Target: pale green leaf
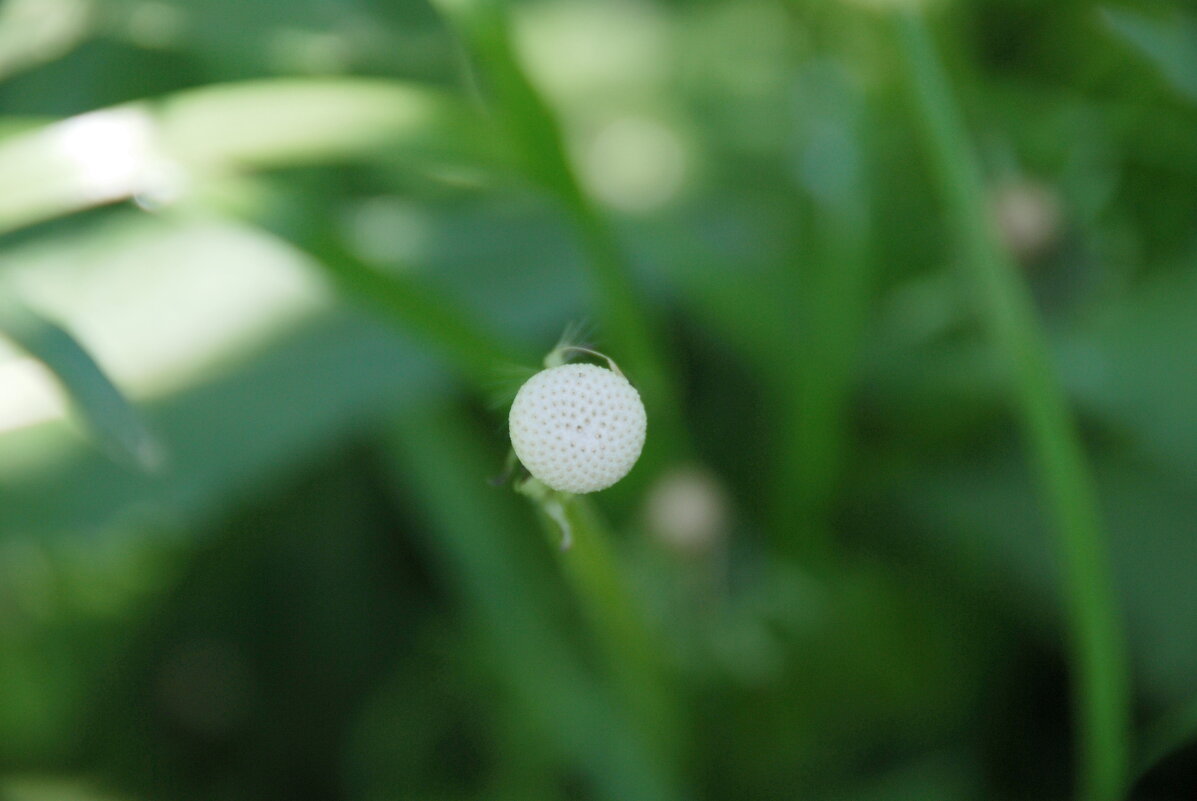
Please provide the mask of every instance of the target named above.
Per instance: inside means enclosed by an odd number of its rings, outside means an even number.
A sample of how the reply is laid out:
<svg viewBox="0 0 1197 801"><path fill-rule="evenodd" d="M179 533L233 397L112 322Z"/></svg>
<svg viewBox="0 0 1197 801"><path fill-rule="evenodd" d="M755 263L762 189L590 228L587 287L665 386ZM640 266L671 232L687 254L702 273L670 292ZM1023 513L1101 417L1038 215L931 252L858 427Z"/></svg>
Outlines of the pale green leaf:
<svg viewBox="0 0 1197 801"><path fill-rule="evenodd" d="M101 204L137 197L155 205L172 202L186 195L193 184L207 175L366 157L400 157L421 165L474 166L488 161L491 145L479 132L483 127L465 105L446 95L394 82L363 79L335 80L278 80L214 86L180 93L157 103L139 102L82 114L9 138L0 147L0 233Z"/></svg>
<svg viewBox="0 0 1197 801"><path fill-rule="evenodd" d="M1192 101L1197 101L1197 18L1177 11L1165 18L1158 18L1126 9L1108 7L1102 10L1102 18L1106 26L1153 64L1175 89Z"/></svg>
<svg viewBox="0 0 1197 801"><path fill-rule="evenodd" d="M143 423L138 413L96 361L71 333L21 302L9 292L0 297L0 332L52 371L61 383L88 429L113 457L133 464L147 471L162 465L163 450Z"/></svg>

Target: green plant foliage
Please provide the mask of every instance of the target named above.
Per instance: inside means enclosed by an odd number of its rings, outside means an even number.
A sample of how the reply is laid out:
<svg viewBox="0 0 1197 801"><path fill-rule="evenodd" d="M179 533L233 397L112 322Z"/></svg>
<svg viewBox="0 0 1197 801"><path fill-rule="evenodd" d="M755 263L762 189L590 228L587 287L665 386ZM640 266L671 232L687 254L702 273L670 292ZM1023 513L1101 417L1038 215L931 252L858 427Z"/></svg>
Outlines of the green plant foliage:
<svg viewBox="0 0 1197 801"><path fill-rule="evenodd" d="M1191 799L1197 786L1197 369L1197 46L1192 11L1179 3L865 0L3 0L0 4L0 801L309 798L484 800L881 799ZM644 454L624 480L593 496L563 496L532 483L509 452L508 404L564 333L568 343L610 355L646 402Z"/></svg>
<svg viewBox="0 0 1197 801"><path fill-rule="evenodd" d="M19 301L10 291L0 298L0 332L53 372L90 430L106 447L114 457L147 471L153 470L160 466L165 456L133 407L90 355L69 332Z"/></svg>
<svg viewBox="0 0 1197 801"><path fill-rule="evenodd" d="M1165 18L1159 18L1126 9L1110 7L1103 10L1103 20L1110 28L1155 65L1160 72L1177 90L1191 100L1197 101L1197 18L1176 9Z"/></svg>

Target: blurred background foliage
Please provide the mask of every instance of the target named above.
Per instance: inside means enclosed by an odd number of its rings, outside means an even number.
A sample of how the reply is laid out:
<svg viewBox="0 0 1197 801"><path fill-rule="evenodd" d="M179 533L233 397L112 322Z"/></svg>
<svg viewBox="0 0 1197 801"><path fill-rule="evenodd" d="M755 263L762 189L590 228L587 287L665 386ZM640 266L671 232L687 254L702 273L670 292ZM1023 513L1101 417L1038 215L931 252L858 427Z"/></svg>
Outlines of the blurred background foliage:
<svg viewBox="0 0 1197 801"><path fill-rule="evenodd" d="M1197 789L1197 166L1197 15L1179 3L1001 0L932 3L926 19L971 146L945 155L923 133L920 74L896 3L799 0L412 0L6 0L0 4L0 785L0 799L1037 799L1059 797L1193 799ZM558 531L523 497L491 483L506 455L505 410L516 385L569 324L580 322L644 392L651 426L643 461L619 486L569 510L580 544L558 553ZM1097 520L1078 549L1062 548L1030 441L1020 435L1016 368L982 323L990 289L969 280L958 217L1035 305L1022 330L1042 338L1085 455L1063 472L1084 488L1091 469ZM1086 610L1114 635L1096 665L1129 673L1130 742L1081 756L1084 658L1070 644L1068 565L1092 559L1096 598L1107 557L1113 589ZM1090 699L1119 727L1118 680ZM960 198L941 188L953 172L984 176ZM1085 784L1085 758L1108 783Z"/></svg>

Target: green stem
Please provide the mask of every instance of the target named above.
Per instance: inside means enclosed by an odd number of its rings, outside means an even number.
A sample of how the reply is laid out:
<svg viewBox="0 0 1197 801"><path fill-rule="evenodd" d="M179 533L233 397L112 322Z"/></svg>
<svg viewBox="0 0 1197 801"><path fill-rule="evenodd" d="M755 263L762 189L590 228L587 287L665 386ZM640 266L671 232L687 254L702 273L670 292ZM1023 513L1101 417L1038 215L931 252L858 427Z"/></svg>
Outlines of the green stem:
<svg viewBox="0 0 1197 801"><path fill-rule="evenodd" d="M643 609L637 606L611 545L611 536L594 508L586 499L575 496L565 501L565 511L574 532L575 546L561 557L566 577L573 586L594 631L618 690L627 700L629 710L644 732L646 742L657 745L663 765L674 763L673 747L678 741L678 712L670 696L658 643L646 622Z"/></svg>
<svg viewBox="0 0 1197 801"><path fill-rule="evenodd" d="M534 479L523 483L521 490L537 504L552 523L545 528L554 546L569 544L559 549L562 571L588 623L607 673L647 742L654 744L658 761L668 764L674 761L678 732L678 710L669 692L661 652L642 610L635 601L611 544L612 538L601 518L585 497L551 491ZM563 542L562 526L567 528Z"/></svg>
<svg viewBox="0 0 1197 801"><path fill-rule="evenodd" d="M814 248L803 266L802 277L791 294L793 303L802 310L794 343L795 364L779 387L779 418L782 422L775 496L775 527L780 536L779 551L795 556L803 566L822 572L833 568L836 550L830 519L848 443L847 410L869 282L868 217L862 198L858 202L835 208L819 208L815 214Z"/></svg>
<svg viewBox="0 0 1197 801"><path fill-rule="evenodd" d="M69 331L23 303L8 284L0 281L0 333L52 372L72 401L76 412L96 440L113 458L130 464L148 473L163 466L166 454L162 446L145 425L139 413L90 353Z"/></svg>
<svg viewBox="0 0 1197 801"><path fill-rule="evenodd" d="M676 389L676 380L656 344L660 339L655 325L643 311L624 253L610 226L577 186L571 170L570 181L575 184L566 197L588 259L592 283L600 303L612 349L619 353L644 396L647 405L654 410L655 436L662 445L659 450L677 455L685 451L685 438L680 420L679 394Z"/></svg>
<svg viewBox="0 0 1197 801"><path fill-rule="evenodd" d="M509 494L484 491L484 477L493 453L480 445L486 438L464 410L443 402L410 408L396 418L385 440L394 459L392 473L403 499L426 517L428 525L415 527L429 553L464 602L464 613L474 618L518 710L532 730L593 783L595 797L611 801L676 801L684 797L671 770L658 759L654 744L648 740L642 724L612 688L596 680L562 626L552 583L528 547L527 528ZM589 523L578 520L579 541L588 539ZM618 610L620 600L607 597Z"/></svg>
<svg viewBox="0 0 1197 801"><path fill-rule="evenodd" d="M653 415L655 433L648 445L648 452L680 454L685 446L677 384L661 349L658 328L645 312L624 251L609 224L584 193L571 162L560 126L551 108L528 77L513 47L504 5L496 0L442 0L437 4L458 29L474 56L481 80L528 176L554 194L564 205L580 237L590 279L604 326L605 347L627 368Z"/></svg>
<svg viewBox="0 0 1197 801"><path fill-rule="evenodd" d="M895 14L896 32L908 66L914 99L923 123L927 148L936 169L946 205L965 252L965 261L977 288L994 344L1009 362L1022 423L1033 453L1042 487L1059 539L1064 569L1064 585L1076 683L1074 701L1077 720L1079 769L1078 796L1091 801L1111 801L1125 793L1129 747L1129 686L1122 630L1094 486L1067 400L1052 367L1045 340L1037 322L1032 301L1011 260L999 246L988 224L982 178L925 22L916 10Z"/></svg>
<svg viewBox="0 0 1197 801"><path fill-rule="evenodd" d="M364 262L348 249L330 221L336 218L336 209L321 198L310 208L305 219L323 221L319 224L294 227L272 220L256 221L309 255L338 291L351 301L373 311L400 330L427 343L469 380L474 387L485 393L508 371L537 364L533 356L463 313L458 306L404 272L383 272Z"/></svg>
<svg viewBox="0 0 1197 801"><path fill-rule="evenodd" d="M535 364L529 356L459 312L458 307L415 281L399 275L385 274L369 266L340 246L330 240L310 250L336 287L349 297L376 309L403 329L429 343L446 357L477 386L484 390L510 365Z"/></svg>

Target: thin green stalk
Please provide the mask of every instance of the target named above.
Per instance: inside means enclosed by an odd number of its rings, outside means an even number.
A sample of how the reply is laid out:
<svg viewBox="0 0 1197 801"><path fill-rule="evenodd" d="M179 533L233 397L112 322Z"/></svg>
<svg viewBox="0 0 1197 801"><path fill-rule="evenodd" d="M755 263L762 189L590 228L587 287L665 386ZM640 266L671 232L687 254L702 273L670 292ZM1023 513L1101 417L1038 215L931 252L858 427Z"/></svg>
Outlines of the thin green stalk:
<svg viewBox="0 0 1197 801"><path fill-rule="evenodd" d="M610 226L585 195L570 162L561 129L551 109L529 79L515 53L503 3L493 0L442 0L438 4L458 30L476 62L477 74L526 174L561 200L579 234L604 328L605 349L613 353L635 381L653 417L653 434L645 454L680 453L684 443L677 392L652 322L645 313L626 258ZM656 764L669 764L669 752L676 738L675 711L666 691L660 652L623 578L608 537L595 514L580 498L553 499L574 535L575 546L563 555L563 571L589 623L603 661L623 707L635 721L640 734L653 753L646 755Z"/></svg>
<svg viewBox="0 0 1197 801"><path fill-rule="evenodd" d="M337 288L351 298L376 309L403 329L427 342L444 355L476 385L484 390L510 365L533 364L525 353L461 313L458 306L409 278L379 272L333 242L326 243L310 250Z"/></svg>
<svg viewBox="0 0 1197 801"><path fill-rule="evenodd" d="M669 763L674 761L678 736L679 712L668 688L662 655L642 609L636 603L611 544L612 538L600 516L585 497L550 491L537 481L528 481L522 489L546 515L546 530L553 544L561 543L564 529L570 546L559 551L562 570L589 624L607 672L647 741L656 746L656 756Z"/></svg>
<svg viewBox="0 0 1197 801"><path fill-rule="evenodd" d="M815 211L814 249L804 264L791 301L802 310L795 338L793 367L780 387L779 417L782 421L775 501L775 522L782 552L792 554L805 566L820 571L832 567L836 547L829 518L835 498L847 446L847 407L869 284L868 215L859 196L850 203Z"/></svg>
<svg viewBox="0 0 1197 801"><path fill-rule="evenodd" d="M685 452L685 436L681 423L681 408L675 378L657 344L660 340L656 326L643 311L641 300L633 283L626 257L609 224L576 186L567 197L572 215L588 257L591 275L612 350L626 356L622 359L654 414L654 435L662 445L658 450L677 456Z"/></svg>
<svg viewBox="0 0 1197 801"><path fill-rule="evenodd" d="M84 346L67 330L20 301L10 286L0 281L0 333L50 370L56 377L71 400L77 414L96 440L112 457L149 473L161 467L166 457L163 447L146 426L140 414Z"/></svg>
<svg viewBox="0 0 1197 801"><path fill-rule="evenodd" d="M1094 486L1067 400L1055 373L1028 292L1010 258L1001 250L988 224L982 178L924 19L916 10L895 13L896 34L908 66L914 99L923 124L927 148L938 175L945 201L965 255L964 261L976 285L994 344L1009 362L1018 406L1062 553L1067 611L1075 676L1074 702L1078 736L1078 797L1092 801L1112 801L1125 793L1129 758L1129 685L1124 644L1106 542L1102 530Z"/></svg>
<svg viewBox="0 0 1197 801"><path fill-rule="evenodd" d="M464 603L464 612L475 621L487 644L498 673L528 724L572 766L592 781L596 797L614 801L675 801L682 797L675 775L659 760L641 725L611 689L596 680L562 628L552 587L521 535L526 529L509 494L484 486L491 455L480 443L485 439L461 410L443 403L409 409L396 418L387 438L395 483L430 525L422 543Z"/></svg>
<svg viewBox="0 0 1197 801"><path fill-rule="evenodd" d="M793 263L786 265L779 302L794 321L787 337L790 364L774 389L779 432L773 491L773 520L779 552L795 559L802 567L824 573L835 569L836 544L831 520L850 438L848 411L861 333L864 326L870 282L870 194L862 132L866 129L865 97L851 73L840 63L828 60L804 66L799 75L792 139L802 194L795 210L802 245Z"/></svg>
<svg viewBox="0 0 1197 801"><path fill-rule="evenodd" d="M350 300L372 310L404 332L428 344L485 394L510 368L535 365L533 356L463 313L459 306L402 272L382 272L365 263L347 248L342 238L328 221L336 218L335 210L325 203L309 209L308 219L323 220L323 224L292 227L274 220L257 220L274 233L308 254L337 290Z"/></svg>
<svg viewBox="0 0 1197 801"><path fill-rule="evenodd" d="M645 312L627 259L611 227L586 196L570 160L559 123L537 88L531 83L513 48L505 10L500 0L439 0L438 5L460 32L475 61L479 77L527 175L553 193L563 203L579 234L604 330L605 348L615 354L638 386L653 415L655 434L648 447L652 451L678 454L684 447L677 383L661 348L658 328Z"/></svg>
<svg viewBox="0 0 1197 801"><path fill-rule="evenodd" d="M656 757L667 757L676 736L676 709L667 695L660 654L630 590L623 580L608 538L596 514L581 499L571 498L563 501L562 510L578 533L577 544L562 560L565 574L590 625L604 663L621 704L620 713L629 716L643 745ZM293 234L343 293L376 308L405 331L421 337L448 358L476 386L484 390L504 366L532 363L529 358L456 311L453 305L435 297L428 289L404 277L380 273L346 250L334 231L315 229Z"/></svg>

